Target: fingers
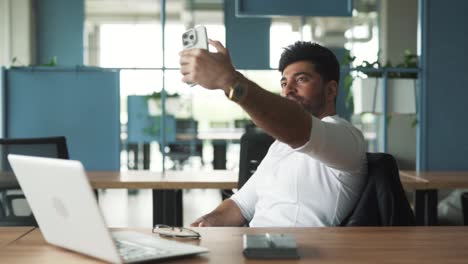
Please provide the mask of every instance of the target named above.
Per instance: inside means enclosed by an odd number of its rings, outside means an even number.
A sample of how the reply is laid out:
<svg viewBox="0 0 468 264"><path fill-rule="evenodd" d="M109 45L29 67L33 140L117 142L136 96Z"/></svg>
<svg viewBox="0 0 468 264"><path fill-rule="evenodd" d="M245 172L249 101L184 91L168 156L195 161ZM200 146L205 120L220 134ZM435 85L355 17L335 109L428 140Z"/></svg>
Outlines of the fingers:
<svg viewBox="0 0 468 264"><path fill-rule="evenodd" d="M181 67L179 71L183 75L182 82L187 83L193 83L193 64L191 59L185 57L181 57L180 62Z"/></svg>
<svg viewBox="0 0 468 264"><path fill-rule="evenodd" d="M216 40L209 39L209 44L216 48L217 51L223 54L228 55L228 52L226 48L222 45L220 41L216 41Z"/></svg>
<svg viewBox="0 0 468 264"><path fill-rule="evenodd" d="M181 65L185 65L189 63L191 62L189 61L191 61L189 56L185 55L186 56L180 56L179 63Z"/></svg>
<svg viewBox="0 0 468 264"><path fill-rule="evenodd" d="M192 227L198 227L201 222L203 221L201 220L203 219L199 218L197 219L192 223L189 225Z"/></svg>
<svg viewBox="0 0 468 264"><path fill-rule="evenodd" d="M204 49L192 48L194 49L191 49L183 50L179 52L179 56L183 57L186 56L190 57L191 56L199 56L205 53L208 53L208 51Z"/></svg>
<svg viewBox="0 0 468 264"><path fill-rule="evenodd" d="M194 222L189 225L192 227L203 227L208 226L204 223L204 219L202 218L200 218L198 219Z"/></svg>

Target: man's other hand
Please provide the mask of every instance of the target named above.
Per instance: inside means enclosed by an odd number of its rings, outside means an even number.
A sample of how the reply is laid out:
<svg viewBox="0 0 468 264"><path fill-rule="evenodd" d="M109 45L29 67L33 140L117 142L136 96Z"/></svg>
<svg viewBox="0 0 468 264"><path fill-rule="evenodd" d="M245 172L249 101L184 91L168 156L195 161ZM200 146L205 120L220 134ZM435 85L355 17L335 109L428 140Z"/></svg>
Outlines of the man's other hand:
<svg viewBox="0 0 468 264"><path fill-rule="evenodd" d="M190 226L193 227L210 227L215 226L215 217L208 214L199 218L193 222Z"/></svg>

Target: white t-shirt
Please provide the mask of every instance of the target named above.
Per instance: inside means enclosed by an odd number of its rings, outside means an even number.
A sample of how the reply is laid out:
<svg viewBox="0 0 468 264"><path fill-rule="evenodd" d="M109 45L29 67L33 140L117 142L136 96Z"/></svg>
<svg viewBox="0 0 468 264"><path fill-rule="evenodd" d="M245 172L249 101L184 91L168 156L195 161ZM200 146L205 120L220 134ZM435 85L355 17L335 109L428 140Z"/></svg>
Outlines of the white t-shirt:
<svg viewBox="0 0 468 264"><path fill-rule="evenodd" d="M257 170L238 192L234 194L231 198L238 206L251 227L291 227L334 226L339 225L355 206L363 188L367 171L366 146L362 133L347 121L336 116L328 116L321 120L312 116L312 127L309 141L304 145L295 149L284 143L276 141L272 144Z"/></svg>

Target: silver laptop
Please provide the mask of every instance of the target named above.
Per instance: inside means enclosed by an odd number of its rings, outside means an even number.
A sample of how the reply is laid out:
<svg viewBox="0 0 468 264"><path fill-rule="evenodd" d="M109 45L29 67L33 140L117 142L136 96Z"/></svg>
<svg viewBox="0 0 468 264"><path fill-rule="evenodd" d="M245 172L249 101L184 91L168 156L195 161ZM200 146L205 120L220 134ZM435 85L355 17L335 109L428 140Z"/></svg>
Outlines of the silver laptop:
<svg viewBox="0 0 468 264"><path fill-rule="evenodd" d="M8 159L46 241L51 244L78 252L107 261L117 263L128 263L198 254L208 252L206 248L169 240L150 235L128 231L110 232L106 226L100 211L93 192L85 173L83 165L78 161L35 157L9 154Z"/></svg>

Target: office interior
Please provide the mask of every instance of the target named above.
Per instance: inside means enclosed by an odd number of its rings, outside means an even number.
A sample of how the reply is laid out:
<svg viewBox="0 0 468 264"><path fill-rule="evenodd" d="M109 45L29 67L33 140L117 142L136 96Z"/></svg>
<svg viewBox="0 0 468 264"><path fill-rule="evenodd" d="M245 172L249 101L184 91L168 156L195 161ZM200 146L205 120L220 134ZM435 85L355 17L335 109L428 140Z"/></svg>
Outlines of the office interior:
<svg viewBox="0 0 468 264"><path fill-rule="evenodd" d="M1 121L1 138L57 136L63 123L75 123L73 130L66 135L71 159L81 159L88 170L115 170L186 171L239 170L240 137L247 131L257 129L245 112L227 99L223 93L207 91L197 86L191 87L181 82L177 53L182 49L181 34L195 25L206 25L209 38L220 40L231 52L233 62L240 71L266 89L278 93L280 74L277 70L277 64L282 48L298 40L315 41L332 49L342 63L342 81L338 101L338 113L349 120L364 133L369 152L384 152L393 154L401 170L430 171L467 171L468 127L464 117L468 78L466 74L465 51L468 41L464 26L468 18L461 12L468 7L466 1L404 0L367 0L296 2L306 6L299 11L286 12L294 5L285 0L278 5L278 13L265 14L255 8L260 1L253 1L253 12L238 16L234 0L0 0L0 62L2 66ZM147 189L115 190L99 189L100 206L110 227L151 227L152 192ZM184 226L215 207L223 199L221 190L184 190ZM460 195L464 189L444 189L439 194L439 224L463 225ZM57 85L60 93L42 93L42 83L27 74L48 75L63 73L66 83ZM40 103L47 113L47 104L64 100L63 109L50 109L59 120L51 120L33 110ZM111 80L89 77L74 83L74 76L95 73L112 74ZM377 60L385 78L375 78L358 67L376 68ZM25 201L18 201L14 208L22 214L29 214ZM13 93L13 85L21 85L23 80L31 84ZM81 116L88 104L101 107ZM113 86L108 90L97 91L103 84ZM346 53L355 57L353 61L345 61ZM70 118L84 118L78 122L70 122ZM351 78L352 82L347 88L345 78ZM343 12L350 3L353 10ZM33 118L42 122L28 122Z"/></svg>

